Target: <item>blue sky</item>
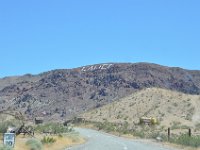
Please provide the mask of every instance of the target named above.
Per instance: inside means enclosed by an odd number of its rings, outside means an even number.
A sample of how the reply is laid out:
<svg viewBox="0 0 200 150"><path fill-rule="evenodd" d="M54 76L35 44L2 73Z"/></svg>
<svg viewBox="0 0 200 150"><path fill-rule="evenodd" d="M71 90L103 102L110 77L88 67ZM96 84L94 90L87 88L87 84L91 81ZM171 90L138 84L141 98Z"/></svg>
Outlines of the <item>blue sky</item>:
<svg viewBox="0 0 200 150"><path fill-rule="evenodd" d="M104 63L109 62L149 62L169 66L177 66L188 69L196 70L200 70L199 56L200 56L200 0L98 0L42 0L34 0L30 1L24 0L7 0L0 2L0 77L25 74L30 73L35 74L54 69L65 68L73 68L90 64Z"/></svg>

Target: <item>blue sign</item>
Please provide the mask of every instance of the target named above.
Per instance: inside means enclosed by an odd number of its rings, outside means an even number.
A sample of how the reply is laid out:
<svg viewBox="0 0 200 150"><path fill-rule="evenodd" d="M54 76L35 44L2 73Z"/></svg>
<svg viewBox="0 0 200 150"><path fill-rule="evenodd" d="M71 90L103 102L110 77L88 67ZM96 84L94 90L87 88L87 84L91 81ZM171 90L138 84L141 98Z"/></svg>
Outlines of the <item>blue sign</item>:
<svg viewBox="0 0 200 150"><path fill-rule="evenodd" d="M4 133L4 145L12 147L14 147L15 141L15 133Z"/></svg>

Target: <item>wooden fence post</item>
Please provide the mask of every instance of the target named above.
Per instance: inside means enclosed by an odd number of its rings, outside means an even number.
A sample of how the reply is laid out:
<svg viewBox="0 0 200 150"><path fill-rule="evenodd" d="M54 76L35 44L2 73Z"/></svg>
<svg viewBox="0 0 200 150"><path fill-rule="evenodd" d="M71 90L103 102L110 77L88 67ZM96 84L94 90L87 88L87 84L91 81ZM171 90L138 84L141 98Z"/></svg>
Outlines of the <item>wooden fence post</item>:
<svg viewBox="0 0 200 150"><path fill-rule="evenodd" d="M191 129L189 127L189 137L191 137Z"/></svg>
<svg viewBox="0 0 200 150"><path fill-rule="evenodd" d="M168 142L170 139L170 128L168 128Z"/></svg>

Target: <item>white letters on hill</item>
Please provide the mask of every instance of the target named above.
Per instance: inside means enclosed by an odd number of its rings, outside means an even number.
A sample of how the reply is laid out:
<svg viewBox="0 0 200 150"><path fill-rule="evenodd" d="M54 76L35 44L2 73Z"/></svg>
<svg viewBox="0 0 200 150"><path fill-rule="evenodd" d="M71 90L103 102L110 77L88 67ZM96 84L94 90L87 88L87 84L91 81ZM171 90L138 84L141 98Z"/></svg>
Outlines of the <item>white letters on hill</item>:
<svg viewBox="0 0 200 150"><path fill-rule="evenodd" d="M85 72L86 71L90 71L99 70L103 70L108 69L114 64L103 64L99 65L94 65L86 67L82 67L81 71Z"/></svg>

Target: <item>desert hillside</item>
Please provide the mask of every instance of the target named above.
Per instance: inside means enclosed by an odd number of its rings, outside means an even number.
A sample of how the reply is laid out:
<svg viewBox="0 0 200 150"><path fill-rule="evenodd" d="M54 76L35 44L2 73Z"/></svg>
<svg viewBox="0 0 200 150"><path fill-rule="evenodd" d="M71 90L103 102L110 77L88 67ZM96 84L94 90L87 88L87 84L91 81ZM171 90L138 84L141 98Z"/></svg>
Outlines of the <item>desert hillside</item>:
<svg viewBox="0 0 200 150"><path fill-rule="evenodd" d="M139 118L144 117L156 117L159 121L161 126L171 126L175 124L179 124L192 127L197 126L200 121L200 95L191 95L169 90L158 88L146 88L130 95L130 96L125 97L105 106L95 109L83 114L82 116L91 121L95 121L102 122L106 120L110 122L119 123L127 122L131 125L137 124L139 122Z"/></svg>
<svg viewBox="0 0 200 150"><path fill-rule="evenodd" d="M163 88L190 94L200 94L200 71L194 71L171 67L161 66L156 64L144 63L137 63L133 64L129 63L108 63L106 64L100 64L81 67L80 68L70 69L55 70L35 75L28 74L23 76L9 77L0 79L0 110L14 110L22 112L27 118L42 117L48 120L54 119L63 120L95 108L105 105L143 89L155 87ZM164 105L166 101L160 99L160 103ZM138 111L139 117L143 112ZM138 103L138 108L143 109L139 107L142 102ZM143 99L145 102L147 99ZM191 107L187 107L188 110ZM182 98L178 96L178 98Z"/></svg>

